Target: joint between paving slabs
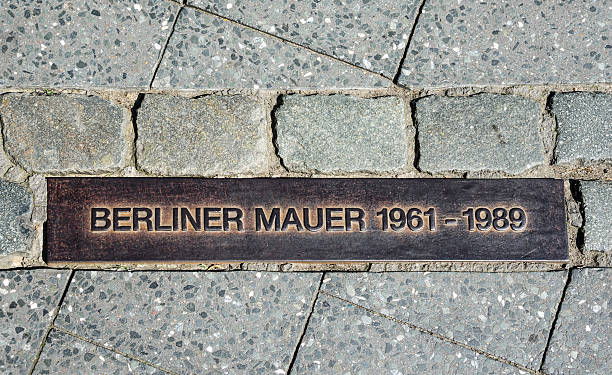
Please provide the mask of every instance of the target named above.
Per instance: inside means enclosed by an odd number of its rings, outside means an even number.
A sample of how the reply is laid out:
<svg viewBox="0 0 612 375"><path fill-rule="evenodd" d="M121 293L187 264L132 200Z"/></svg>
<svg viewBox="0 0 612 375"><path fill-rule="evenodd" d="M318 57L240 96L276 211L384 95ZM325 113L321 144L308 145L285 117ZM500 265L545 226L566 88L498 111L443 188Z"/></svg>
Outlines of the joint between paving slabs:
<svg viewBox="0 0 612 375"><path fill-rule="evenodd" d="M390 320L400 325L404 325L421 333L429 335L435 338L475 352L488 358L517 368L522 371L535 375L547 375L539 370L532 369L491 353L489 353L475 347L460 342L435 332L415 325L407 321L399 319L358 304L339 296L321 290L318 292L329 297L334 298L351 305L354 307L364 310L369 313L385 319Z"/></svg>
<svg viewBox="0 0 612 375"><path fill-rule="evenodd" d="M404 63L406 57L411 43L411 41L415 32L418 21L424 7L426 0L422 0L419 6L417 9L412 27L409 35L401 58L399 62L398 67L391 81L396 85L398 84L398 81L401 74L402 67Z"/></svg>
<svg viewBox="0 0 612 375"><path fill-rule="evenodd" d="M176 25L180 15L185 5L186 4L180 3L176 3L180 5L178 11L177 11L169 33L167 38L154 69L153 74L148 86L149 90L151 90L158 71L160 67L171 38L175 30Z"/></svg>
<svg viewBox="0 0 612 375"><path fill-rule="evenodd" d="M549 334L547 340L540 363L538 369L541 373L543 371L543 367L545 363L546 357L547 356L550 344L556 325L559 316L560 310L564 301L568 287L571 281L571 276L574 268L570 268L567 272L566 281L559 300L554 317L549 330Z"/></svg>
<svg viewBox="0 0 612 375"><path fill-rule="evenodd" d="M305 320L303 328L295 347L292 358L287 370L286 374L290 375L298 355L302 341L306 334L310 319L314 311L323 282L324 278L325 278L326 272L322 272L318 285L317 289L314 294L313 300L311 304L309 312Z"/></svg>
<svg viewBox="0 0 612 375"><path fill-rule="evenodd" d="M39 349L32 363L30 370L27 374L32 375L40 358L48 337L51 331L54 327L54 323L59 313L62 304L67 294L73 277L75 272L74 270L71 270L66 282L64 289L56 307L53 313L51 320L47 329L45 333L42 338L41 345L40 343Z"/></svg>

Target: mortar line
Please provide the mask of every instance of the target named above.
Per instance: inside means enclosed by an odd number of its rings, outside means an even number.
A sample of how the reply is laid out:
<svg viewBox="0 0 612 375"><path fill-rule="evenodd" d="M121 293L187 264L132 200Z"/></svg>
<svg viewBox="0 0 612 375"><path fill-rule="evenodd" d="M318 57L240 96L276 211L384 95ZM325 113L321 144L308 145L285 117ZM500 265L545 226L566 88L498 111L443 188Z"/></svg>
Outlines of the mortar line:
<svg viewBox="0 0 612 375"><path fill-rule="evenodd" d="M259 33L283 43L305 50L318 55L335 61L370 74L374 75L391 83L393 83L391 79L379 73L354 64L339 58L298 43L292 41L246 24L240 21L235 20L191 4L185 4L185 7L190 8L195 10L223 20L239 26L246 29Z"/></svg>
<svg viewBox="0 0 612 375"><path fill-rule="evenodd" d="M366 311L372 314L385 319L390 320L400 325L404 325L421 333L426 334L438 339L463 348L475 352L488 358L517 368L534 375L547 375L540 371L532 369L507 359L458 341L435 332L415 325L405 320L399 319L364 306L353 302L342 297L337 296L321 290L320 293L339 300Z"/></svg>
<svg viewBox="0 0 612 375"><path fill-rule="evenodd" d="M426 0L422 0L417 10L413 24L403 52L403 54L399 62L399 64L393 77L392 82L397 85L403 64L407 55L410 45L416 29L416 27L425 4Z"/></svg>
<svg viewBox="0 0 612 375"><path fill-rule="evenodd" d="M160 54L160 56L155 66L152 77L149 84L148 89L151 90L154 81L157 75L157 73L160 67L170 40L174 33L177 22L183 9L185 5L181 4L171 1L179 5L179 8L177 12L171 28L166 41Z"/></svg>
<svg viewBox="0 0 612 375"><path fill-rule="evenodd" d="M278 138L277 121L275 116L275 112L281 107L282 103L282 95L276 95L273 106L269 109L270 111L270 124L272 135L272 140L271 138L274 153L280 165L286 172L290 173L291 171L289 170L280 154L280 150L278 142Z"/></svg>
<svg viewBox="0 0 612 375"><path fill-rule="evenodd" d="M290 375L292 371L294 365L302 342L305 335L312 315L320 292L321 292L321 288L324 278L326 274L325 270L321 275L312 303L310 307L309 313L306 319L301 333L298 341L295 347L292 358L287 369L286 375Z"/></svg>
<svg viewBox="0 0 612 375"><path fill-rule="evenodd" d="M568 287L571 281L571 277L573 269L571 267L568 271L565 284L560 297L552 323L550 327L548 336L544 350L538 369L539 371L543 371L542 368L543 368L550 345L551 340L559 317L560 311L566 295Z"/></svg>
<svg viewBox="0 0 612 375"><path fill-rule="evenodd" d="M54 323L59 313L62 304L68 292L75 270L71 269L70 273L68 276L64 289L55 309L48 327L45 333L42 338L41 345L40 343L39 349L32 363L28 374L32 375L39 360L45 345L48 337L52 329L53 329Z"/></svg>
<svg viewBox="0 0 612 375"><path fill-rule="evenodd" d="M53 325L52 328L56 330L79 340L84 341L95 346L112 352L122 356L129 359L134 360L143 364L154 368L169 374L174 375L180 375L178 373L155 364L148 361L123 352L115 348L101 344L96 341L72 332L62 327Z"/></svg>
<svg viewBox="0 0 612 375"><path fill-rule="evenodd" d="M139 93L131 108L130 108L132 131L133 129L133 139L131 140L133 153L132 156L134 167L136 170L140 171L137 158L138 156L137 148L138 134L138 126L137 122L138 112L140 108L145 97L145 94Z"/></svg>

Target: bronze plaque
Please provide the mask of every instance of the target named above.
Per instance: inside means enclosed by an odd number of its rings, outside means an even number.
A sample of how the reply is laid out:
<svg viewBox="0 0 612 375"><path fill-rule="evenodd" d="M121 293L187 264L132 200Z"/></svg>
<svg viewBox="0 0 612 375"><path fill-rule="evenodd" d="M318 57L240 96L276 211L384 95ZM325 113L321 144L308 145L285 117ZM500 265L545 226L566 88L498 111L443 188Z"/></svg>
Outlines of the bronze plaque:
<svg viewBox="0 0 612 375"><path fill-rule="evenodd" d="M563 181L548 179L378 179L372 178L330 179L279 178L219 179L189 178L63 178L48 178L48 216L46 238L46 260L51 262L295 262L444 261L566 261L568 257Z"/></svg>

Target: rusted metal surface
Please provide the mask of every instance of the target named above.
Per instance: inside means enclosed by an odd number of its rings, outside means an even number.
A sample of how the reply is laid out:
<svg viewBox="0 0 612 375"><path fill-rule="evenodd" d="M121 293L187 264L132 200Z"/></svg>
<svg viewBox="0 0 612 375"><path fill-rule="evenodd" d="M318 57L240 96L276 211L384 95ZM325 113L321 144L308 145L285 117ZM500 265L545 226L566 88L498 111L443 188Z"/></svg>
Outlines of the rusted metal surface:
<svg viewBox="0 0 612 375"><path fill-rule="evenodd" d="M465 179L310 179L288 178L215 179L193 178L62 178L48 178L48 218L46 232L45 257L48 262L233 262L249 261L278 262L444 261L567 261L568 253L563 185L562 180L540 179L469 180Z"/></svg>

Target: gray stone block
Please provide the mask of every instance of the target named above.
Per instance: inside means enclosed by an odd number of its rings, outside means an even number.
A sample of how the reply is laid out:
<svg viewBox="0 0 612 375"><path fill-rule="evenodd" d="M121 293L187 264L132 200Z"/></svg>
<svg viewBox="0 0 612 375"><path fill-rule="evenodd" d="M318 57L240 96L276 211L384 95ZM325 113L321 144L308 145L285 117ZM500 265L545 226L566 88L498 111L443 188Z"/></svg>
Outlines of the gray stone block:
<svg viewBox="0 0 612 375"><path fill-rule="evenodd" d="M559 313L550 343L543 369L547 374L595 374L608 375L612 366L612 343L611 339L612 315L612 269L572 269L572 277Z"/></svg>
<svg viewBox="0 0 612 375"><path fill-rule="evenodd" d="M313 88L349 88L389 86L390 82L376 74L367 72L331 58L280 41L266 35L186 7L181 13L154 82L153 87L222 89L231 88L275 88L280 89Z"/></svg>
<svg viewBox="0 0 612 375"><path fill-rule="evenodd" d="M0 112L7 151L21 167L30 172L46 173L67 172L89 172L94 173L115 170L124 165L129 157L131 148L129 144L132 134L128 111L110 102L94 96L72 95L42 96L15 94L7 94L2 97Z"/></svg>
<svg viewBox="0 0 612 375"><path fill-rule="evenodd" d="M68 2L61 0L30 1L14 0L4 0L0 14L0 23L2 27L2 41L0 45L0 86L23 87L115 87L126 88L130 87L147 88L152 78L154 69L179 6L171 2L151 0L138 1L124 0L113 1L91 0Z"/></svg>
<svg viewBox="0 0 612 375"><path fill-rule="evenodd" d="M15 183L0 179L0 256L9 254L15 252L29 252L33 234L33 230L30 218L32 211L32 194L23 187Z"/></svg>
<svg viewBox="0 0 612 375"><path fill-rule="evenodd" d="M335 57L370 70L378 72L388 77L393 77L400 61L413 25L416 11L419 5L420 0L382 0L374 1L362 0L347 2L322 2L306 0L299 0L290 2L257 0L230 2L223 0L190 0L189 3L280 37Z"/></svg>
<svg viewBox="0 0 612 375"><path fill-rule="evenodd" d="M38 270L26 270L0 271L0 321L2 322L0 332L0 374L27 374L35 358L44 336L51 322L54 310L57 306L64 289L70 270L65 270L40 269Z"/></svg>
<svg viewBox="0 0 612 375"><path fill-rule="evenodd" d="M612 56L610 46L610 26L609 5L600 1L582 1L560 2L536 0L522 3L479 1L451 2L444 0L427 0L425 4L401 70L400 84L416 86L442 87L480 85L573 83L586 83L609 82L612 78Z"/></svg>
<svg viewBox="0 0 612 375"><path fill-rule="evenodd" d="M553 96L551 110L557 121L557 142L555 153L557 163L566 163L580 161L612 160L612 95L603 93L575 92L577 93L558 93Z"/></svg>
<svg viewBox="0 0 612 375"><path fill-rule="evenodd" d="M126 374L130 373L163 375L168 374L155 368L92 344L75 338L59 331L53 329L48 337L40 357L34 370L33 374Z"/></svg>
<svg viewBox="0 0 612 375"><path fill-rule="evenodd" d="M585 240L584 246L586 250L605 251L612 251L612 182L581 181L580 187L583 197L585 220L584 228Z"/></svg>
<svg viewBox="0 0 612 375"><path fill-rule="evenodd" d="M484 170L499 171L516 174L543 163L545 159L542 141L539 134L540 120L541 116L538 104L527 99L510 95L481 94L467 97L450 97L430 96L416 101L416 117L420 155L418 165L421 170L429 172L458 171L480 171Z"/></svg>
<svg viewBox="0 0 612 375"><path fill-rule="evenodd" d="M412 329L339 300L320 294L299 351L291 374L454 374L517 374L518 369Z"/></svg>
<svg viewBox="0 0 612 375"><path fill-rule="evenodd" d="M208 175L264 172L267 168L267 153L268 141L265 109L262 101L249 96L218 96L212 95L194 99L176 97L165 95L146 95L138 112L137 123L138 134L137 145L137 161L140 168L152 173L166 175Z"/></svg>
<svg viewBox="0 0 612 375"><path fill-rule="evenodd" d="M110 345L118 350L179 373L240 373L257 374L286 373L316 291L321 275L314 273L284 273L247 272L221 273L183 272L76 272L55 324L79 335Z"/></svg>
<svg viewBox="0 0 612 375"><path fill-rule="evenodd" d="M407 133L405 120L404 105L401 99L396 97L387 97L367 99L341 95L321 96L286 95L281 98L281 105L275 111L278 149L285 166L292 171L314 171L325 172L342 171L346 172L361 171L392 171L405 168L407 160Z"/></svg>
<svg viewBox="0 0 612 375"><path fill-rule="evenodd" d="M535 368L539 366L562 291L566 272L532 272L513 274L456 272L436 272L430 273L409 272L405 273L328 273L322 290L399 319L405 320L415 325L525 366Z"/></svg>

